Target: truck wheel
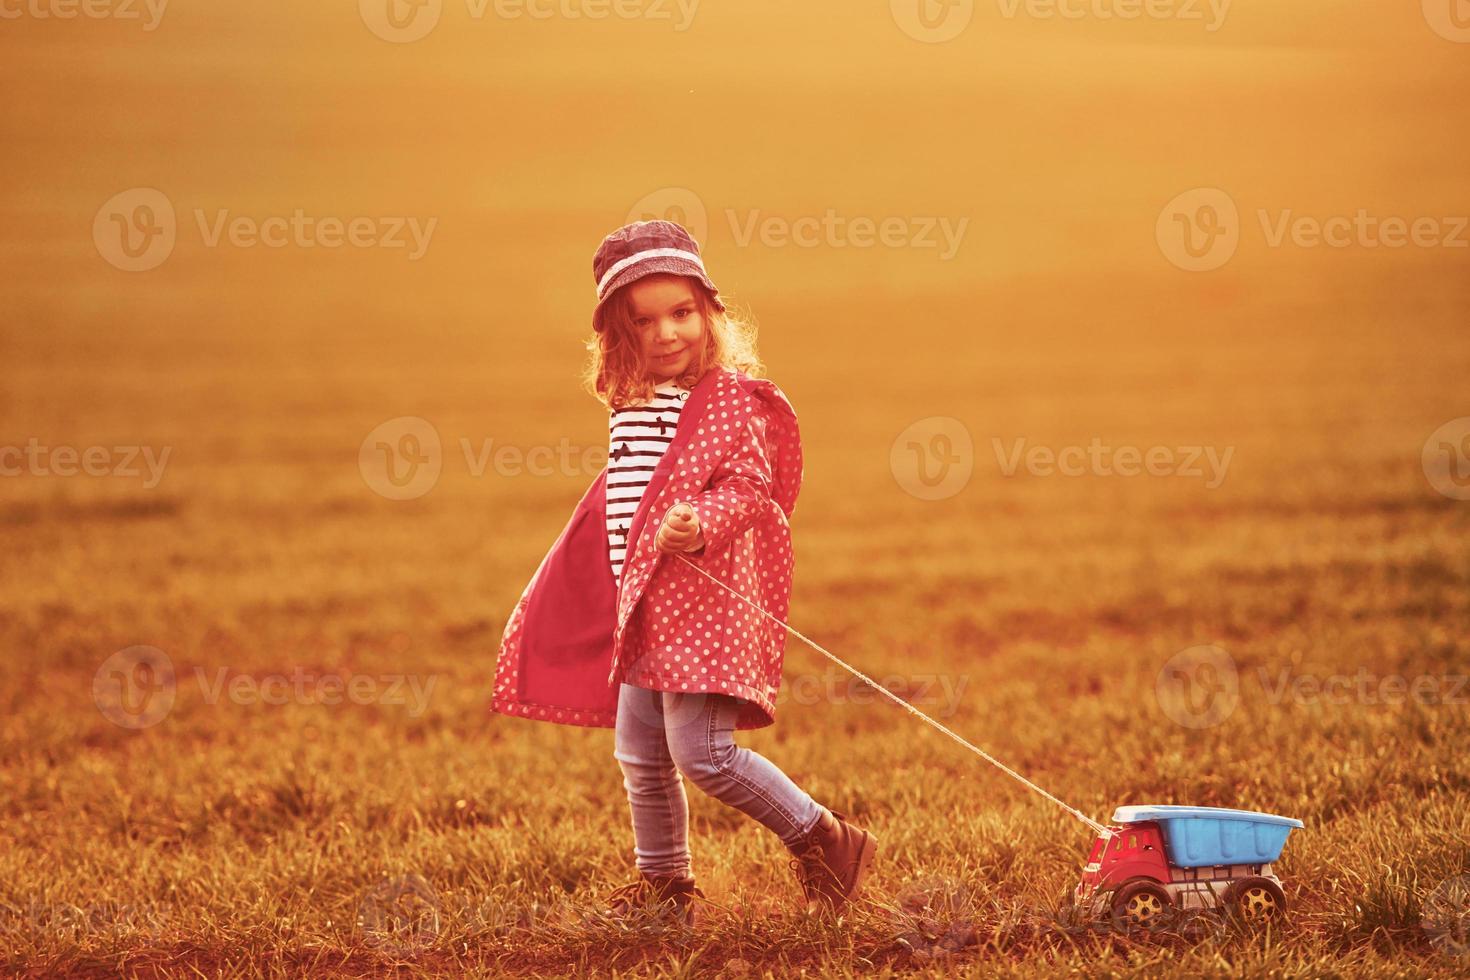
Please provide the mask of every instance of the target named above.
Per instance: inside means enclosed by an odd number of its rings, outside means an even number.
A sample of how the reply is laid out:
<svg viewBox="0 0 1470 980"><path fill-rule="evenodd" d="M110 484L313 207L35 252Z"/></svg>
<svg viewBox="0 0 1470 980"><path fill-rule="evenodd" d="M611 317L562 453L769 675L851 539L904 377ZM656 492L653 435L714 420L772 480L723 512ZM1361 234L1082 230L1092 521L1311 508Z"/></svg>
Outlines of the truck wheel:
<svg viewBox="0 0 1470 980"><path fill-rule="evenodd" d="M1275 882L1263 877L1246 877L1233 882L1226 891L1224 902L1231 915L1239 921L1252 923L1278 919L1286 912L1286 902L1283 892Z"/></svg>
<svg viewBox="0 0 1470 980"><path fill-rule="evenodd" d="M1114 925L1125 931L1140 928L1151 930L1160 928L1166 924L1173 906L1168 893L1161 885L1150 880L1137 880L1123 885L1115 892L1110 905Z"/></svg>

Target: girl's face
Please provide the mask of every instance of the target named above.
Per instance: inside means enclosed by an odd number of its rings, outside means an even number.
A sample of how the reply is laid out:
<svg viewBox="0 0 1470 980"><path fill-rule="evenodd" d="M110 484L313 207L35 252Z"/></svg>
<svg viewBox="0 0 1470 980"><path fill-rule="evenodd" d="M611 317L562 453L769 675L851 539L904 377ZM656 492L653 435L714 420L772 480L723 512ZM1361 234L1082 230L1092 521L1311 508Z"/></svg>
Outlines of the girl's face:
<svg viewBox="0 0 1470 980"><path fill-rule="evenodd" d="M704 321L694 290L687 277L668 274L652 274L635 281L628 287L633 326L639 338L647 375L659 382L681 375L697 356L704 339Z"/></svg>

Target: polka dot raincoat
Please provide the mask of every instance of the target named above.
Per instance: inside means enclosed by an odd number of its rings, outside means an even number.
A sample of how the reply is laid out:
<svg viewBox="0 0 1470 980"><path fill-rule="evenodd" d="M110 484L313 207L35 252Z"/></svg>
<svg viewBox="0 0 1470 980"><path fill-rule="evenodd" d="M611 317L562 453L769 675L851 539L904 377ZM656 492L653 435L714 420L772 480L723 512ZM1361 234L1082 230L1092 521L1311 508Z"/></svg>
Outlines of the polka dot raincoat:
<svg viewBox="0 0 1470 980"><path fill-rule="evenodd" d="M629 526L629 546L620 582L612 575L605 522L606 467L589 487L509 615L500 644L491 709L505 714L579 726L614 727L619 681L659 691L727 693L744 700L736 728L758 728L773 724L787 631L677 557L657 550L653 542L666 512L679 501L689 502L698 516L706 544L698 551L684 553L694 564L784 622L788 615L794 559L789 523L802 482L802 452L795 410L775 383L717 366L694 385L673 437L652 476Z"/></svg>

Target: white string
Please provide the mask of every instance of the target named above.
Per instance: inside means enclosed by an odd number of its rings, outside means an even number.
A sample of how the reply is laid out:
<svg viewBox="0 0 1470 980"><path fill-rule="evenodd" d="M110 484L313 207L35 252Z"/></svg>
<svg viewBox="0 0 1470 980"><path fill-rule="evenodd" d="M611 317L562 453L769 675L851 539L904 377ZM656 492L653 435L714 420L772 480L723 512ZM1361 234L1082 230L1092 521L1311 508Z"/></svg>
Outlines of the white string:
<svg viewBox="0 0 1470 980"><path fill-rule="evenodd" d="M1106 836L1109 832L1108 827L1090 818L1077 809L1064 802L908 703L871 679L789 625L775 617L748 598L711 575L683 554L673 553L698 572L750 605L765 616L788 630L802 640L885 695L899 705L950 737L1026 786L1068 812L1098 833Z"/></svg>

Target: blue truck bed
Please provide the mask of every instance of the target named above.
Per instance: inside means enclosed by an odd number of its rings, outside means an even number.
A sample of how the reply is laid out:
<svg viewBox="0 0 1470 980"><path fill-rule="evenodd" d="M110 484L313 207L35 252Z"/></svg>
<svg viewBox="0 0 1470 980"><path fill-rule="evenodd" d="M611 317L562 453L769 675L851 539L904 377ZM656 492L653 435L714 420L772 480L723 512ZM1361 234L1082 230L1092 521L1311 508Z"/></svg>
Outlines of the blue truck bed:
<svg viewBox="0 0 1470 980"><path fill-rule="evenodd" d="M1300 820L1272 814L1223 808L1167 805L1118 806L1112 818L1114 825L1156 820L1161 827L1170 864L1181 867L1194 867L1268 863L1278 860L1291 829L1305 826Z"/></svg>

